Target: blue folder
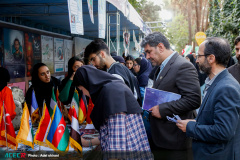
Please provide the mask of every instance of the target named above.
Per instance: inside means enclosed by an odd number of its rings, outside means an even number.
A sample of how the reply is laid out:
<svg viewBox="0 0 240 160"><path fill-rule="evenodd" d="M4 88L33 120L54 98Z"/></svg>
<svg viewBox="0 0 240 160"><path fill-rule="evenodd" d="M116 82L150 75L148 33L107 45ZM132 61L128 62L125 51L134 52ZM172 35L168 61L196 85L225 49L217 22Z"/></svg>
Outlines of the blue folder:
<svg viewBox="0 0 240 160"><path fill-rule="evenodd" d="M147 88L146 86L145 90L145 94L143 104L143 109L148 111L151 108L157 105L168 102L175 101L181 98L181 95L174 93L165 91L152 88Z"/></svg>

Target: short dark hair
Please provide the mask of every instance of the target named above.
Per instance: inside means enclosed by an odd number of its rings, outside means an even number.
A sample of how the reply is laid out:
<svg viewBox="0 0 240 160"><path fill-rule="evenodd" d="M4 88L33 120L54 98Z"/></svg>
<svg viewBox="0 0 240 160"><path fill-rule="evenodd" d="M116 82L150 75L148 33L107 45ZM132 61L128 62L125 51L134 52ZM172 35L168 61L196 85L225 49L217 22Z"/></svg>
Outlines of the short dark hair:
<svg viewBox="0 0 240 160"><path fill-rule="evenodd" d="M14 40L14 44L16 40L19 44L20 46L20 42L18 38L15 38Z"/></svg>
<svg viewBox="0 0 240 160"><path fill-rule="evenodd" d="M154 32L150 34L145 37L141 43L141 47L143 47L144 48L147 44L152 47L156 47L159 43L163 43L163 45L164 45L166 49L170 49L170 44L166 37L161 33L159 32Z"/></svg>
<svg viewBox="0 0 240 160"><path fill-rule="evenodd" d="M102 50L106 52L106 54L110 55L109 53L109 49L107 45L103 40L99 39L96 39L92 41L85 49L84 54L84 58L87 59L89 58L90 54L96 53L94 54L96 54Z"/></svg>
<svg viewBox="0 0 240 160"><path fill-rule="evenodd" d="M231 55L231 48L229 42L225 39L217 37L210 37L205 40L205 45L204 54L207 55L213 54L215 56L216 62L217 64L222 65L225 67L227 66L229 59Z"/></svg>
<svg viewBox="0 0 240 160"><path fill-rule="evenodd" d="M240 36L236 37L236 38L234 42L234 46L235 45L239 44L237 43L240 42Z"/></svg>

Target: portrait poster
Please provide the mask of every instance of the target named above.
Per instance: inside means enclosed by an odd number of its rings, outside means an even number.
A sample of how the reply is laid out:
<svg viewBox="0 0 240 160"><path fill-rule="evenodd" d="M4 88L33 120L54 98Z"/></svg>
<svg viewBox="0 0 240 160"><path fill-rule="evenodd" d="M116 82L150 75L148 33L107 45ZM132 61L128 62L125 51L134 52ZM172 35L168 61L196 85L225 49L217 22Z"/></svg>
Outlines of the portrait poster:
<svg viewBox="0 0 240 160"><path fill-rule="evenodd" d="M65 40L64 38L64 48L65 62L64 67L65 65L65 72L69 71L68 70L68 61L72 56L73 41L71 40Z"/></svg>
<svg viewBox="0 0 240 160"><path fill-rule="evenodd" d="M5 61L4 59L5 65L13 65L24 64L24 36L22 31L15 30L4 28L4 51Z"/></svg>
<svg viewBox="0 0 240 160"><path fill-rule="evenodd" d="M25 95L25 84L27 83L23 82L19 82L15 83L8 83L8 86L11 90L12 87L16 87L22 90L24 95Z"/></svg>
<svg viewBox="0 0 240 160"><path fill-rule="evenodd" d="M106 22L106 0L99 0L98 3L98 23L99 33L98 37L104 39L105 39Z"/></svg>
<svg viewBox="0 0 240 160"><path fill-rule="evenodd" d="M82 8L82 0L68 0L68 9L69 15L70 29L72 34L75 34L84 35L83 21Z"/></svg>
<svg viewBox="0 0 240 160"><path fill-rule="evenodd" d="M42 63L45 63L48 67L51 73L54 73L53 55L53 37L45 36L42 35L41 38L41 51Z"/></svg>
<svg viewBox="0 0 240 160"><path fill-rule="evenodd" d="M63 39L58 38L54 38L54 62L57 63L59 62L64 63L64 59L63 46Z"/></svg>
<svg viewBox="0 0 240 160"><path fill-rule="evenodd" d="M32 69L34 65L41 62L41 36L39 34L29 33L25 32L24 35L25 48L26 54L26 59L27 73L27 77L30 77L31 75Z"/></svg>
<svg viewBox="0 0 240 160"><path fill-rule="evenodd" d="M22 31L14 30L5 28L3 29L4 35L4 65L8 70L11 78L20 78L25 77L25 64L24 45L24 35Z"/></svg>
<svg viewBox="0 0 240 160"><path fill-rule="evenodd" d="M55 62L55 72L64 72L64 63L58 63L56 64Z"/></svg>
<svg viewBox="0 0 240 160"><path fill-rule="evenodd" d="M88 4L89 13L90 15L91 21L94 25L94 21L93 10L93 0L87 0Z"/></svg>

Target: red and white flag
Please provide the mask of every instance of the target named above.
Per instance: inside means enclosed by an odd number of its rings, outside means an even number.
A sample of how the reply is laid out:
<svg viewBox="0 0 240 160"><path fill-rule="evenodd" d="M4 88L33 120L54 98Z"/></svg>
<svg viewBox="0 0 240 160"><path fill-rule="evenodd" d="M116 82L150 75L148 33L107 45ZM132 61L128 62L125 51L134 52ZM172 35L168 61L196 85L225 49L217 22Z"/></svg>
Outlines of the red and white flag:
<svg viewBox="0 0 240 160"><path fill-rule="evenodd" d="M81 136L80 135L79 128L79 124L77 116L77 113L74 106L72 108L72 114L73 112L72 116L71 127L70 137L69 142L70 140L70 146L76 150L77 151L82 152Z"/></svg>
<svg viewBox="0 0 240 160"><path fill-rule="evenodd" d="M11 119L10 115L7 110L7 107L5 105L0 107L0 145L7 146L15 150L17 149L18 145L16 138L15 130L14 129Z"/></svg>
<svg viewBox="0 0 240 160"><path fill-rule="evenodd" d="M47 135L51 124L51 118L48 110L46 106L46 102L44 105L43 112L42 112L43 114L40 121L37 132L36 133L34 139L34 143L38 144L39 145L48 147L48 145L47 145L45 140L46 140Z"/></svg>

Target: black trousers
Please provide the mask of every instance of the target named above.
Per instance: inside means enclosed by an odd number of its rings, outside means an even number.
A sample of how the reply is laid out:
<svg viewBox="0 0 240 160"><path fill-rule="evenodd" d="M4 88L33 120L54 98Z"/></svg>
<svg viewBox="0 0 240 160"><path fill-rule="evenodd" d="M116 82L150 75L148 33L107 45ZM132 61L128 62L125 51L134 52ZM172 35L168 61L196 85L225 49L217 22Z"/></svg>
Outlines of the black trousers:
<svg viewBox="0 0 240 160"><path fill-rule="evenodd" d="M171 150L157 147L150 139L149 141L151 149L152 152L154 156L154 160L193 160L193 155L192 148L185 150Z"/></svg>

